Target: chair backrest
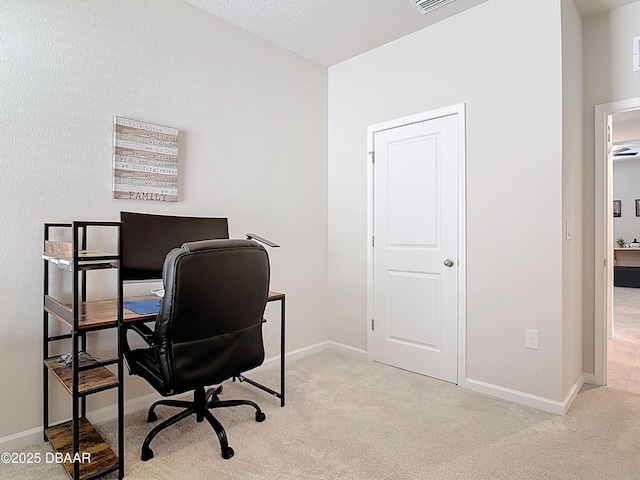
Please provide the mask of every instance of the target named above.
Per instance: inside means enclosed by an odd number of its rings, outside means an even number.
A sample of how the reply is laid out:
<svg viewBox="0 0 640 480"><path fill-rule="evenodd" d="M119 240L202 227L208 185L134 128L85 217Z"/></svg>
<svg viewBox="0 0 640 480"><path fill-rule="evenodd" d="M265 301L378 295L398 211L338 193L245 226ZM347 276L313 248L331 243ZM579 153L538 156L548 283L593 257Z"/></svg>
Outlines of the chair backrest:
<svg viewBox="0 0 640 480"><path fill-rule="evenodd" d="M159 363L165 380L176 391L185 391L198 386L216 384L259 365L264 361L264 349L262 335L263 314L268 296L270 271L267 252L260 244L246 240L207 240L183 244L182 248L172 250L166 257L163 268L163 278L165 294L156 322L156 333L159 344Z"/></svg>

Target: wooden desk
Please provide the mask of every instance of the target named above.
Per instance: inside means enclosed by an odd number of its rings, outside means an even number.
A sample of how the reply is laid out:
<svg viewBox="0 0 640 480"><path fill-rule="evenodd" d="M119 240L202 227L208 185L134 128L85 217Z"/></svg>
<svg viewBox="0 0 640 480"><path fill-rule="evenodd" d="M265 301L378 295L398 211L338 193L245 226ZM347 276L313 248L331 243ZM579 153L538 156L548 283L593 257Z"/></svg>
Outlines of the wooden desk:
<svg viewBox="0 0 640 480"><path fill-rule="evenodd" d="M117 299L106 299L97 301L81 302L79 306L79 312L78 327L79 331L87 331L113 327L117 325ZM71 304L63 304L47 294L44 306L45 310L71 329L73 329L73 313ZM123 322L143 322L155 320L156 314L148 314L144 315L138 314L123 307ZM132 301L159 298L154 295L141 296L125 298L124 301Z"/></svg>
<svg viewBox="0 0 640 480"><path fill-rule="evenodd" d="M117 325L117 299L108 299L81 303L78 325L80 331L89 331L112 327ZM246 382L280 399L281 407L285 406L285 293L269 291L267 303L279 301L281 309L280 366L280 393L241 375L237 379L241 382ZM63 304L48 295L45 298L45 310L72 329L73 325L73 313L70 305ZM123 319L124 323L156 321L156 314L138 314L126 308L123 308ZM158 298L155 294L125 298L124 301L132 301Z"/></svg>
<svg viewBox="0 0 640 480"><path fill-rule="evenodd" d="M614 266L629 266L640 267L640 248L636 247L630 247L626 248L614 248Z"/></svg>

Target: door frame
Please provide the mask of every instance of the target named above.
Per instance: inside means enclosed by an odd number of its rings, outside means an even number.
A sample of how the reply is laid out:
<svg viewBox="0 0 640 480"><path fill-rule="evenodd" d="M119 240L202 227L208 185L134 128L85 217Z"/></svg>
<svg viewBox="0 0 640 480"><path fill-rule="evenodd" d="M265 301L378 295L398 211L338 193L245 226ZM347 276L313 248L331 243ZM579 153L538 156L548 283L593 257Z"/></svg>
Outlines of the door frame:
<svg viewBox="0 0 640 480"><path fill-rule="evenodd" d="M602 104L595 106L595 136L594 175L595 179L594 230L594 340L594 384L599 385L606 385L607 361L607 339L610 335L613 317L613 219L610 206L613 200L613 186L612 163L609 159L607 148L608 133L607 128L609 116L621 112L640 108L640 97Z"/></svg>
<svg viewBox="0 0 640 480"><path fill-rule="evenodd" d="M374 361L374 339L371 325L373 317L374 293L374 277L372 236L373 238L374 190L374 173L372 152L374 147L374 137L375 133L394 128L453 115L457 115L459 137L458 148L458 249L457 253L458 277L458 297L457 312L458 316L457 337L457 367L458 385L464 388L466 384L466 133L465 129L466 119L466 105L462 103L377 124L367 127L367 236L366 240L367 250L367 315L366 319L367 343L367 356L370 361Z"/></svg>

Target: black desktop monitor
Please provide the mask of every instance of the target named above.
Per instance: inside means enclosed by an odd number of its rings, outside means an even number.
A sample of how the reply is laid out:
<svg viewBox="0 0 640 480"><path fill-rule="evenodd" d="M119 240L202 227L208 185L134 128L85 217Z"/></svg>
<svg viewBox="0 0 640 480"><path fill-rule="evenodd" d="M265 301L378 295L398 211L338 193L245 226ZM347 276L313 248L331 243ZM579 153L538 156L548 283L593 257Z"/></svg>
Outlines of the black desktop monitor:
<svg viewBox="0 0 640 480"><path fill-rule="evenodd" d="M121 212L122 230L122 281L161 280L163 264L166 256L172 249L181 247L183 243L201 240L229 238L227 218L187 217L125 212Z"/></svg>

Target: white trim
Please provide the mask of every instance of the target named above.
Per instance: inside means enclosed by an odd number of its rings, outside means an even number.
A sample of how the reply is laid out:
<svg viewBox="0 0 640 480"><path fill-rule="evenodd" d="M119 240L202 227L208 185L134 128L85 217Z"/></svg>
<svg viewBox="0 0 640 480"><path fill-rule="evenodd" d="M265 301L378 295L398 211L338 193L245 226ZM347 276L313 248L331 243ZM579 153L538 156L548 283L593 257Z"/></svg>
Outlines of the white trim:
<svg viewBox="0 0 640 480"><path fill-rule="evenodd" d="M613 198L611 163L608 159L607 144L607 129L608 117L615 113L640 108L640 97L624 100L595 106L595 141L594 164L595 171L594 218L594 328L594 384L599 385L606 385L607 345L608 327L611 323L612 313L611 299L612 293L612 285L611 276L613 260L612 255L613 242L612 219L609 213L611 202Z"/></svg>
<svg viewBox="0 0 640 480"><path fill-rule="evenodd" d="M374 353L373 349L374 341L374 337L371 323L373 320L374 306L373 255L373 248L372 241L374 230L373 231L374 179L374 165L371 157L371 153L374 148L374 135L377 130L374 126L367 127L367 232L367 236L365 240L367 247L366 251L367 263L367 287L366 285L367 295L366 329L367 335L367 356L370 361L374 361Z"/></svg>
<svg viewBox="0 0 640 480"><path fill-rule="evenodd" d="M566 414L569 409L577 397L581 390L585 382L583 373L577 380L570 388L562 402L564 409L563 414Z"/></svg>
<svg viewBox="0 0 640 480"><path fill-rule="evenodd" d="M289 352L285 354L285 363L297 360L306 356L323 351L329 348L328 345L329 341L325 341ZM280 365L280 355L268 359L259 367L254 371L257 371Z"/></svg>
<svg viewBox="0 0 640 480"><path fill-rule="evenodd" d="M290 352L285 355L286 363L326 350L333 350L361 358L366 358L367 354L365 350L360 349L332 341L325 341ZM43 443L43 425L0 438L0 451L7 452L15 451L36 443ZM155 392L125 401L124 407L125 415L148 408L154 402L164 397ZM114 419L117 415L117 405L115 404L100 409L88 412L87 417L95 425ZM280 355L266 359L263 364L252 371L259 371L280 366ZM191 394L185 393L171 398L187 398ZM60 423L71 420L71 418L67 418L55 423Z"/></svg>
<svg viewBox="0 0 640 480"><path fill-rule="evenodd" d="M363 359L367 359L368 357L367 351L362 349L357 348L337 342L329 341L327 344L327 348L330 350L339 352L353 356Z"/></svg>
<svg viewBox="0 0 640 480"><path fill-rule="evenodd" d="M127 400L124 404L124 409L125 415L147 408L154 402L163 398L160 394L154 392L149 394ZM87 416L91 423L95 425L111 420L117 417L117 404L112 404L112 405L88 412ZM63 420L66 421L72 420L71 418Z"/></svg>
<svg viewBox="0 0 640 480"><path fill-rule="evenodd" d="M583 373L582 375L584 384L595 384L595 378L594 374L588 373Z"/></svg>
<svg viewBox="0 0 640 480"><path fill-rule="evenodd" d="M580 391L584 383L582 374L569 390L569 392L561 402L520 391L507 388L468 378L466 380L466 388L473 391L531 407L559 415L563 415L567 412Z"/></svg>
<svg viewBox="0 0 640 480"><path fill-rule="evenodd" d="M304 347L285 354L286 363L300 359L309 355L321 352L327 350L331 350L363 358L367 358L367 353L365 350L337 342L331 341L326 341ZM251 371L258 371L274 367L279 367L280 363L280 355L265 360L264 364Z"/></svg>
<svg viewBox="0 0 640 480"><path fill-rule="evenodd" d="M467 276L466 249L466 225L467 221L466 216L466 104L460 104L457 111L459 138L459 182L458 189L459 193L458 228L458 299L458 385L463 388L466 388L466 280Z"/></svg>
<svg viewBox="0 0 640 480"><path fill-rule="evenodd" d="M367 315L366 320L367 342L367 356L369 360L374 361L374 340L371 328L371 320L373 316L373 294L374 290L373 271L373 250L371 239L373 235L373 217L374 171L369 152L373 150L375 133L401 126L453 115L457 115L459 136L458 141L459 180L458 231L458 339L458 362L457 381L459 386L465 388L466 376L466 139L466 105L462 103L447 107L389 121L367 127L367 236L366 240L367 250Z"/></svg>
<svg viewBox="0 0 640 480"><path fill-rule="evenodd" d="M0 438L0 450L5 451L14 451L35 443L43 443L43 425L37 427ZM150 394L138 397L125 401L124 407L125 415L147 408L152 403L162 398L160 394L154 392ZM117 405L113 404L87 413L88 419L95 425L114 419L117 415ZM55 424L70 421L71 417L52 423Z"/></svg>
<svg viewBox="0 0 640 480"><path fill-rule="evenodd" d="M40 426L0 438L0 450L3 452L12 452L35 443L43 443L43 427Z"/></svg>

